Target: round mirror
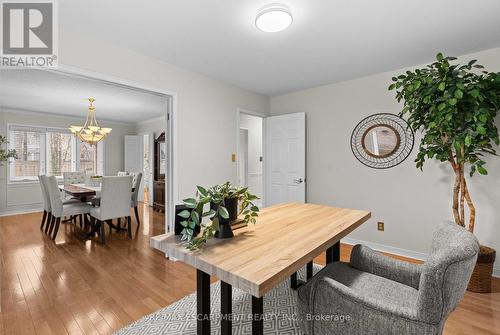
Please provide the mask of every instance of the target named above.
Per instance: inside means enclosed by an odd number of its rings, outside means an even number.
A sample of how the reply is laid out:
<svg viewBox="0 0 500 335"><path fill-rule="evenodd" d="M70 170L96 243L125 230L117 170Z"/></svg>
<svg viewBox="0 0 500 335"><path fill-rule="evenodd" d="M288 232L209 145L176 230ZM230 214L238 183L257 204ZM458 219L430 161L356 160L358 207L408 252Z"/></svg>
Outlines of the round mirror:
<svg viewBox="0 0 500 335"><path fill-rule="evenodd" d="M377 125L369 128L364 132L362 140L362 144L363 148L367 154L373 157L379 158L383 158L387 157L391 155L398 150L400 143L400 135L391 125Z"/></svg>
<svg viewBox="0 0 500 335"><path fill-rule="evenodd" d="M414 135L411 129L408 125L405 120L394 114L386 113L377 113L369 116L359 122L353 131L351 137L351 148L356 158L363 164L369 167L379 169L385 169L393 167L404 161L409 155L412 150L414 142Z"/></svg>

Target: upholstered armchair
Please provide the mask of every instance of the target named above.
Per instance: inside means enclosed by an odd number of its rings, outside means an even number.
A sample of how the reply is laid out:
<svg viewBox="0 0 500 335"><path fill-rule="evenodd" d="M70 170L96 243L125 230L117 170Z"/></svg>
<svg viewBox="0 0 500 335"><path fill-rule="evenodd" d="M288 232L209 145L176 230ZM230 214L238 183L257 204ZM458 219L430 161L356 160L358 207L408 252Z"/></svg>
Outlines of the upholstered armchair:
<svg viewBox="0 0 500 335"><path fill-rule="evenodd" d="M300 318L300 325L302 332L309 335L330 334L385 334L441 334L447 317L457 306L464 294L478 255L479 245L476 238L465 229L453 223L442 223L433 235L430 255L426 263L420 265L408 263L391 258L362 245L356 245L352 251L350 263L336 262L325 267L298 291L298 303Z"/></svg>

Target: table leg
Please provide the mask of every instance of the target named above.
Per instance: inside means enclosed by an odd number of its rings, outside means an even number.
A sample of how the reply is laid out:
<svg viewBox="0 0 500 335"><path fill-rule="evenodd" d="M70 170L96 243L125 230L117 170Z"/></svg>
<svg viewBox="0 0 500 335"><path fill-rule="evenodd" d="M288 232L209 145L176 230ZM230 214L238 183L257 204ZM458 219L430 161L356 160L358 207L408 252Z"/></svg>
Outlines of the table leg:
<svg viewBox="0 0 500 335"><path fill-rule="evenodd" d="M264 324L263 323L264 319L263 310L263 297L258 298L253 296L252 297L252 335L263 335Z"/></svg>
<svg viewBox="0 0 500 335"><path fill-rule="evenodd" d="M200 270L197 270L197 335L210 335L210 275Z"/></svg>
<svg viewBox="0 0 500 335"><path fill-rule="evenodd" d="M338 242L326 250L326 264L330 264L331 263L340 261L340 242Z"/></svg>
<svg viewBox="0 0 500 335"><path fill-rule="evenodd" d="M312 278L313 274L313 261L307 263L306 270L306 282L302 281L303 280L298 280L296 272L290 276L290 285L291 289L296 290L305 284L308 280Z"/></svg>
<svg viewBox="0 0 500 335"><path fill-rule="evenodd" d="M307 264L306 271L306 275L307 281L312 278L313 274L313 263L312 261L308 263Z"/></svg>
<svg viewBox="0 0 500 335"><path fill-rule="evenodd" d="M222 281L221 282L221 335L230 335L232 332L232 286Z"/></svg>

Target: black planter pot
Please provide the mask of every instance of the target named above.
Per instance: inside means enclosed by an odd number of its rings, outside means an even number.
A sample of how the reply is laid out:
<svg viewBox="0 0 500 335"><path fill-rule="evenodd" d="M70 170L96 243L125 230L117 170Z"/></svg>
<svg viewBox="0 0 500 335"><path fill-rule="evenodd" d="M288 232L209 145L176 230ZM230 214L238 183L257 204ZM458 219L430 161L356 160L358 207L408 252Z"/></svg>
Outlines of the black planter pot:
<svg viewBox="0 0 500 335"><path fill-rule="evenodd" d="M216 238L230 238L234 236L231 226L231 221L236 220L238 212L238 198L231 198L229 199L225 199L224 206L227 210L229 214L229 218L225 219L219 216L219 231L216 232L215 235ZM217 210L218 206L216 203L211 203L211 209Z"/></svg>

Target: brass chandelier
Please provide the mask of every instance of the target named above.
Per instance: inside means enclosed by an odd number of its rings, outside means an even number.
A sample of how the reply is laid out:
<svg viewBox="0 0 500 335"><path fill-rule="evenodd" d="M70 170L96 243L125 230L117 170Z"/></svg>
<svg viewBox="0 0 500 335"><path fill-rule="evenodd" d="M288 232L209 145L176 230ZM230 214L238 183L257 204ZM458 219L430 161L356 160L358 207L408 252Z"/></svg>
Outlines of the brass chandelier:
<svg viewBox="0 0 500 335"><path fill-rule="evenodd" d="M104 128L100 127L95 117L95 108L93 105L95 99L91 97L88 99L89 103L89 109L86 120L84 126L70 126L69 130L77 137L81 140L91 145L95 145L102 140L111 132L112 128Z"/></svg>

